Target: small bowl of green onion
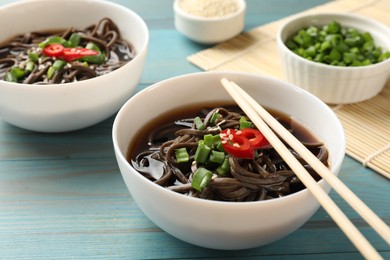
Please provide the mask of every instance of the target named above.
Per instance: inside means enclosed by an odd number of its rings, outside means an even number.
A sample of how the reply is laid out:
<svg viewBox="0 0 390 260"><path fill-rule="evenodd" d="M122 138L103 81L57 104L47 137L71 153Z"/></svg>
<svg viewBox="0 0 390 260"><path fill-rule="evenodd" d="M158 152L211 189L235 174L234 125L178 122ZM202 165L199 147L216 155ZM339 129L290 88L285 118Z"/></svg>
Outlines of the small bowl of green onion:
<svg viewBox="0 0 390 260"><path fill-rule="evenodd" d="M328 104L345 104L363 101L374 97L382 90L389 78L390 74L390 28L380 23L365 17L350 14L336 13L323 13L298 16L291 19L281 27L277 35L277 41L283 70L286 80L314 94Z"/></svg>

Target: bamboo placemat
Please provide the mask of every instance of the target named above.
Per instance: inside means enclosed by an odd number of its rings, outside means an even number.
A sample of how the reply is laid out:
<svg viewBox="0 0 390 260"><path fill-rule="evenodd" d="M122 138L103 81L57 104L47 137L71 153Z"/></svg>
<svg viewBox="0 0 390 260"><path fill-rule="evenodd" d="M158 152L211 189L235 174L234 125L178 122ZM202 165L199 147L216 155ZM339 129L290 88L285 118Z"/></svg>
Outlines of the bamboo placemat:
<svg viewBox="0 0 390 260"><path fill-rule="evenodd" d="M383 91L377 96L367 101L349 105L340 105L332 107L342 123L346 133L347 145L346 153L360 162L365 166L374 170L390 179L390 80ZM228 41L189 56L188 61L205 70L232 71L242 71L273 76L279 78L283 78L275 36L278 29L291 16L253 29ZM311 9L298 14L332 11L353 13L372 18L390 26L390 0L337 0Z"/></svg>

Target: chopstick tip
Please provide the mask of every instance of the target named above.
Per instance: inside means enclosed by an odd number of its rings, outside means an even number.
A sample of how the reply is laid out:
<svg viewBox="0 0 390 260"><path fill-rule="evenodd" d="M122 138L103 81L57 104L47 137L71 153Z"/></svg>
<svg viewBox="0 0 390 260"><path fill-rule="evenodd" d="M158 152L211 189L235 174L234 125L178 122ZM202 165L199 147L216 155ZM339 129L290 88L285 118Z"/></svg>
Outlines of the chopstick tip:
<svg viewBox="0 0 390 260"><path fill-rule="evenodd" d="M222 84L224 85L229 83L228 79L224 78L222 78L221 81Z"/></svg>

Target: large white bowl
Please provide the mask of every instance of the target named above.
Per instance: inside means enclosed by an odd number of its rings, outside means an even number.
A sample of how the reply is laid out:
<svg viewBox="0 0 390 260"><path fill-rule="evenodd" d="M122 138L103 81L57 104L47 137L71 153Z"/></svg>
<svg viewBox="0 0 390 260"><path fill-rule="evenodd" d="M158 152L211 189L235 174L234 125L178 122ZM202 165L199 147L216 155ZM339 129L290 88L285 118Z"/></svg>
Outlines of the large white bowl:
<svg viewBox="0 0 390 260"><path fill-rule="evenodd" d="M146 57L149 38L148 29L142 18L134 12L122 6L107 1L61 0L37 0L33 1L23 1L0 7L0 23L2 27L0 37L0 42L3 42L18 34L29 32L74 27L82 29L97 22L104 17L110 17L118 26L122 37L134 46L136 53L136 57L121 68L102 76L74 83L47 85L34 85L20 84L0 81L0 115L1 119L19 127L31 130L45 132L61 132L79 129L93 125L107 118L117 112L122 105L130 98L142 74Z"/></svg>
<svg viewBox="0 0 390 260"><path fill-rule="evenodd" d="M320 13L297 16L287 21L280 29L277 35L277 42L283 70L287 81L301 87L317 96L325 102L331 104L345 104L363 101L371 98L375 96L382 90L390 76L390 59L372 65L357 67L343 67L324 64L308 60L296 54L287 48L285 44L286 40L301 29L312 25L317 26L322 26L333 21L338 21L342 26L355 28L362 32L370 32L372 35L377 46L381 46L385 50L390 51L390 28L385 25L365 17L352 14L340 13Z"/></svg>
<svg viewBox="0 0 390 260"><path fill-rule="evenodd" d="M219 202L189 197L173 192L158 185L145 178L130 165L126 159L130 142L134 141L137 132L141 130L143 126L163 113L173 109L177 109L186 104L210 101L227 101L232 100L220 83L220 79L224 77L234 81L264 106L275 109L293 116L317 134L325 143L330 153L330 167L333 174L338 174L344 156L345 140L343 129L339 121L331 109L316 97L299 88L276 79L251 74L228 72L203 72L176 77L157 83L133 96L120 110L114 122L112 137L117 161L124 180L132 196L140 208L151 220L168 233L182 240L199 246L217 249L242 249L255 247L267 244L279 239L296 230L306 222L319 208L319 204L307 189L285 197L267 201L249 202ZM331 188L323 181L319 181L321 185L327 192Z"/></svg>

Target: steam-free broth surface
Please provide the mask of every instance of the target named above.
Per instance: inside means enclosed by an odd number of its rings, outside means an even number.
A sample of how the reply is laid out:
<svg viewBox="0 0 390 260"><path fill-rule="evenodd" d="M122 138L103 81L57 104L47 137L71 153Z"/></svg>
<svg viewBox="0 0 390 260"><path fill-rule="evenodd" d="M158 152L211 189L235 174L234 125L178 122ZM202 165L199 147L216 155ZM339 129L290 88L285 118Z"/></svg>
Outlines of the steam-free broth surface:
<svg viewBox="0 0 390 260"><path fill-rule="evenodd" d="M59 30L33 32L17 35L4 43L0 43L0 79L5 81L29 84L51 84L66 83L89 79L103 75L113 71L121 67L134 58L136 54L132 45L122 38L119 30L116 24L110 18L103 18L95 24L82 29L72 27Z"/></svg>
<svg viewBox="0 0 390 260"><path fill-rule="evenodd" d="M221 102L219 103L198 103L172 110L157 117L142 128L137 135L134 142L129 145L127 159L140 174L160 185L174 191L190 196L206 199L228 201L246 201L263 200L281 197L302 190L304 186L268 142L263 140L262 146L254 148L254 157L242 158L243 154L229 154L226 150L231 151L227 144L220 144L219 148L213 143L206 161L198 160L197 152L201 143L206 142L206 135L224 140L223 133L230 130L236 133L240 133L240 120L244 117L250 126L248 131L258 131L238 106ZM327 165L328 155L327 149L320 140L300 123L289 116L278 111L267 109L271 114L288 129L322 161ZM180 162L177 153L185 148L188 155L188 161ZM317 180L321 178L292 150L294 154ZM210 161L212 153L220 155L222 149L224 158L217 164L215 159ZM197 116L207 126L202 130L197 128L195 123ZM220 170L225 159L229 165L228 170ZM220 114L219 118L212 123L213 114Z"/></svg>

